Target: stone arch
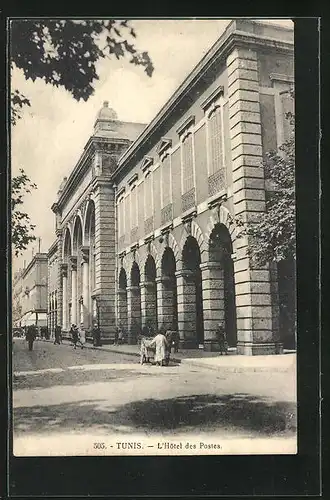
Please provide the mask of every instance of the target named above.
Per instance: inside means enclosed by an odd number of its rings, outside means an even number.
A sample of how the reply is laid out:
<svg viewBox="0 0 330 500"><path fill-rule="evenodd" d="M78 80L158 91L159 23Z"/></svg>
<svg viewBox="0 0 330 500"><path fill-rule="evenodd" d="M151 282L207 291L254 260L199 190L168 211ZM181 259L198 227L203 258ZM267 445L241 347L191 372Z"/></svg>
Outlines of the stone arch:
<svg viewBox="0 0 330 500"><path fill-rule="evenodd" d="M140 273L143 266L143 260L142 258L139 250L135 250L134 252L131 252L130 265L131 268L135 262L138 266L140 270Z"/></svg>
<svg viewBox="0 0 330 500"><path fill-rule="evenodd" d="M83 230L83 222L80 214L77 213L75 217L72 225L73 229L72 234L72 254L73 254L77 255L78 251L78 236L80 236L78 232L79 231L81 231L81 244L83 244L83 235L84 237Z"/></svg>
<svg viewBox="0 0 330 500"><path fill-rule="evenodd" d="M168 238L168 242L167 246L172 249L174 254L177 265L178 265L178 262L181 261L181 253L178 245L176 241L176 240L172 234L173 233L169 233Z"/></svg>
<svg viewBox="0 0 330 500"><path fill-rule="evenodd" d="M90 231L93 220L92 218L94 217L94 227L95 225L95 204L93 200L89 199L86 205L86 207L84 213L84 217L82 218L83 222L83 244L88 246L90 242Z"/></svg>
<svg viewBox="0 0 330 500"><path fill-rule="evenodd" d="M127 277L129 276L130 270L132 264L131 259L127 256L125 255L120 261L118 268L118 280L119 278L119 274L121 269L124 269L125 272Z"/></svg>
<svg viewBox="0 0 330 500"><path fill-rule="evenodd" d="M196 239L200 249L201 254L205 251L207 250L207 244L205 240L204 235L200 227L197 223L196 221L192 220L191 225L191 236L192 236Z"/></svg>
<svg viewBox="0 0 330 500"><path fill-rule="evenodd" d="M154 243L150 241L148 250L147 248L143 259L143 270L145 266L148 258L150 254L152 256L154 260L156 265L156 269L157 275L159 274L161 266L161 260L158 253L157 249Z"/></svg>
<svg viewBox="0 0 330 500"><path fill-rule="evenodd" d="M209 243L211 234L215 226L219 223L224 225L228 230L233 242L236 238L237 233L235 224L232 219L232 217L228 209L222 205L216 209L212 210L208 222L206 231L206 235L205 241L206 245Z"/></svg>
<svg viewBox="0 0 330 500"><path fill-rule="evenodd" d="M212 343L217 344L216 334L217 324L222 323L225 329L227 338L228 345L232 347L236 346L237 340L237 328L236 307L235 290L234 265L232 257L233 251L233 242L228 227L225 223L226 219L222 218L222 222L218 221L214 226L209 239L209 245L208 253L209 261L206 265L206 273L208 277L205 281L205 290L207 290L209 285L213 285L213 290L212 297L209 301L210 316L210 320L207 326L208 336Z"/></svg>
<svg viewBox="0 0 330 500"><path fill-rule="evenodd" d="M128 319L129 327L128 340L129 344L135 344L137 341L138 335L141 331L141 322L142 318L141 311L141 292L140 285L143 271L139 265L135 257L130 270L129 287Z"/></svg>
<svg viewBox="0 0 330 500"><path fill-rule="evenodd" d="M67 225L64 231L63 245L62 248L62 259L65 260L67 256L71 255L72 249L72 233L69 225ZM70 251L68 252L67 250L69 247Z"/></svg>

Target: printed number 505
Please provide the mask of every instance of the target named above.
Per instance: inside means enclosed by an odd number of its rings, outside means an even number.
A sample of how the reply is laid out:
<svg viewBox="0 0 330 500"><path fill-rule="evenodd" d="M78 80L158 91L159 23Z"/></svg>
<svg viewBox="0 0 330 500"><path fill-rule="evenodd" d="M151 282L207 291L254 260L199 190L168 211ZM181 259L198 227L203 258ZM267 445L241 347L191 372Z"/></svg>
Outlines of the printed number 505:
<svg viewBox="0 0 330 500"><path fill-rule="evenodd" d="M94 449L106 449L105 443L103 443L95 442L93 446L94 446Z"/></svg>

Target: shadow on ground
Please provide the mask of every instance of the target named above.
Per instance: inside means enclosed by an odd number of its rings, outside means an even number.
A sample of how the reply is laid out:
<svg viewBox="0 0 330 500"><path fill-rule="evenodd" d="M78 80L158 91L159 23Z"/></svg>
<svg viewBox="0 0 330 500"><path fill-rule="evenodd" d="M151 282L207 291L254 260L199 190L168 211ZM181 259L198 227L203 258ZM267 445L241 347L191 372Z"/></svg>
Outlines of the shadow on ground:
<svg viewBox="0 0 330 500"><path fill-rule="evenodd" d="M141 432L154 433L159 432L171 434L189 432L227 431L247 434L252 437L266 435L292 435L296 430L296 409L294 403L282 402L273 402L246 394L239 394L218 396L209 394L185 396L163 400L148 399L114 407L109 407L109 401L102 400L94 401L83 401L58 405L44 406L22 407L14 409L14 429L17 434L24 433L79 432L83 433L100 431L108 433L128 433Z"/></svg>
<svg viewBox="0 0 330 500"><path fill-rule="evenodd" d="M40 374L18 375L20 376L13 375L12 382L13 390L18 390L44 388L48 388L56 386L76 385L81 385L98 382L107 382L111 380L117 380L139 376L139 377L146 376L150 377L155 376L159 376L159 373L139 372L127 369L123 370L100 369L86 370L79 369L75 370L68 370L58 373L47 372Z"/></svg>

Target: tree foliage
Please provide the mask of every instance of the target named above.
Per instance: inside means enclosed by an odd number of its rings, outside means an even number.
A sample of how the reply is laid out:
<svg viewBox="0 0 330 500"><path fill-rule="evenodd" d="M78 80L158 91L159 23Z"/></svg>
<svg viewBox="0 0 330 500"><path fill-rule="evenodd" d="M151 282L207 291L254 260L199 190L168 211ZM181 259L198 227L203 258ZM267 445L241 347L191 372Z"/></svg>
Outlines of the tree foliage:
<svg viewBox="0 0 330 500"><path fill-rule="evenodd" d="M20 173L12 179L11 193L12 213L11 223L12 231L12 247L16 256L18 256L22 251L26 249L30 242L34 241L36 239L33 232L35 225L31 224L30 217L20 209L23 204L25 195L30 193L38 187L33 183L25 173L23 169L20 169Z"/></svg>
<svg viewBox="0 0 330 500"><path fill-rule="evenodd" d="M266 192L266 212L258 215L254 221L249 223L243 223L241 219L237 219L236 223L240 228L239 235L249 237L249 254L254 262L263 265L272 261L278 262L289 259L295 259L296 253L295 220L296 213L295 204L295 151L294 128L294 114L288 111L285 118L290 121L291 129L290 137L275 151L267 153L260 167L264 169L265 181L268 188ZM289 95L294 98L293 90Z"/></svg>
<svg viewBox="0 0 330 500"><path fill-rule="evenodd" d="M148 77L152 75L154 68L151 60L147 52L138 50L133 42L137 35L127 20L59 20L12 20L11 25L11 58L12 68L16 66L24 72L25 78L34 81L39 78L57 87L63 87L77 100L86 100L93 94L95 81L99 79L96 68L96 62L107 57L114 57L118 60L125 57L134 65L142 66ZM22 105L30 105L30 101L18 91L14 90L11 95L12 109L11 119L13 124L20 118Z"/></svg>

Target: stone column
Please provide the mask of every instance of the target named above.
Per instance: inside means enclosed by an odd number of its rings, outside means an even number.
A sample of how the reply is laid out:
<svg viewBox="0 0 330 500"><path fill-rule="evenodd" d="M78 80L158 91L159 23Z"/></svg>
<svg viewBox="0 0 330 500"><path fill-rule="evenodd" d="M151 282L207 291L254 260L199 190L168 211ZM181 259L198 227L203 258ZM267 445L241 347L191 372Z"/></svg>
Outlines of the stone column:
<svg viewBox="0 0 330 500"><path fill-rule="evenodd" d="M125 331L126 332L128 327L127 314L127 293L126 289L118 289L118 319Z"/></svg>
<svg viewBox="0 0 330 500"><path fill-rule="evenodd" d="M193 271L189 270L182 270L175 273L177 280L177 290L178 312L178 327L180 339L180 348L197 348L198 346L196 327L196 292L195 277Z"/></svg>
<svg viewBox="0 0 330 500"><path fill-rule="evenodd" d="M89 329L90 325L90 315L89 292L90 288L89 281L89 247L81 247L82 260L82 264L83 271L82 273L83 277L82 290L83 304L82 302L83 308L83 318L84 330Z"/></svg>
<svg viewBox="0 0 330 500"><path fill-rule="evenodd" d="M259 96L259 86L257 52L244 48L235 48L227 59L229 115L233 177L233 200L235 216L240 216L244 222L253 223L257 216L265 212L265 195L264 172L260 167L263 156L261 134L261 126ZM237 353L253 355L258 354L273 354L279 351L280 347L274 334L271 300L271 282L269 266L254 266L247 252L249 244L248 238L240 238L234 242L235 259L234 263L237 321Z"/></svg>
<svg viewBox="0 0 330 500"><path fill-rule="evenodd" d="M136 344L137 338L138 333L141 333L141 316L141 303L140 286L127 286L127 300L128 322L128 344Z"/></svg>
<svg viewBox="0 0 330 500"><path fill-rule="evenodd" d="M157 301L156 282L152 281L140 281L141 297L141 312L142 326L145 326L147 323L152 325L153 329L157 329Z"/></svg>
<svg viewBox="0 0 330 500"><path fill-rule="evenodd" d="M61 267L62 277L62 329L67 332L68 326L68 318L67 307L68 303L67 290L67 270L68 266L64 263Z"/></svg>
<svg viewBox="0 0 330 500"><path fill-rule="evenodd" d="M172 278L165 276L156 279L157 289L157 307L158 325L163 326L167 329L172 329L173 321L174 317L173 312L173 288L174 284Z"/></svg>
<svg viewBox="0 0 330 500"><path fill-rule="evenodd" d="M101 339L103 344L111 343L115 339L116 319L115 309L116 281L116 274L115 225L115 211L114 190L110 178L96 178L93 185L95 209L95 249L96 253L95 262L95 294L99 296L102 301L102 313L100 316L100 321Z"/></svg>
<svg viewBox="0 0 330 500"><path fill-rule="evenodd" d="M204 351L219 351L219 344L217 339L216 330L219 322L224 322L225 317L224 304L224 272L221 268L221 264L217 262L208 262L200 264L200 267L202 275L203 310L204 322Z"/></svg>
<svg viewBox="0 0 330 500"><path fill-rule="evenodd" d="M71 269L71 321L73 324L77 324L77 258L76 256L72 256L70 257Z"/></svg>

